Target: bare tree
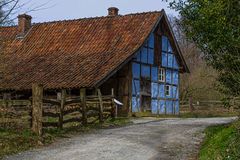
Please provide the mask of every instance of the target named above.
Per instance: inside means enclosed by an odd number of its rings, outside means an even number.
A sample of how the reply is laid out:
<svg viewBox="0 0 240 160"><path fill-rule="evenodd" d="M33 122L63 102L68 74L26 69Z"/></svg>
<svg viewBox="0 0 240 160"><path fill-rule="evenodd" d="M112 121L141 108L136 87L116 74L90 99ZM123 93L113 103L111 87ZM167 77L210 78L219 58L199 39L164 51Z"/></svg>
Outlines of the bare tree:
<svg viewBox="0 0 240 160"><path fill-rule="evenodd" d="M1 0L0 3L0 26L6 25L10 25L8 24L12 23L12 19L10 18L12 14L13 14L23 5L20 5L19 1L21 0Z"/></svg>
<svg viewBox="0 0 240 160"><path fill-rule="evenodd" d="M204 56L202 53L196 46L193 42L188 40L183 32L180 24L179 23L180 19L173 17L169 16L170 25L171 24L175 34L177 40L187 64L190 69L191 74L184 74L181 76L181 80L180 89L181 100L185 101L190 97L192 97L194 101L195 100L212 100L214 99L219 100L222 98L220 93L217 91L217 87L216 87L218 72L210 66L205 63L203 56Z"/></svg>
<svg viewBox="0 0 240 160"><path fill-rule="evenodd" d="M21 9L25 8L24 9L24 13L34 12L37 11L41 10L48 9L54 6L55 5L50 5L51 0L47 1L48 2L38 4L34 3L32 3L32 0L28 0L27 2L23 2L23 0L0 0L0 26L10 25L13 24L13 20L17 19L16 18L16 15L23 11Z"/></svg>

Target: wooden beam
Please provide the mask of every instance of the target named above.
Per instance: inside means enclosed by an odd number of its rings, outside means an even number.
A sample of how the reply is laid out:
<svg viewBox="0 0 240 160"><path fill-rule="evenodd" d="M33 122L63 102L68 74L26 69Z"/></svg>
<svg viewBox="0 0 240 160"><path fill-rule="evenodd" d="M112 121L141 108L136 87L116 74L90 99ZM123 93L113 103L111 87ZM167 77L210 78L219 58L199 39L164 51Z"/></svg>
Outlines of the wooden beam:
<svg viewBox="0 0 240 160"><path fill-rule="evenodd" d="M189 106L190 112L193 112L194 110L193 101L191 95L189 98Z"/></svg>
<svg viewBox="0 0 240 160"><path fill-rule="evenodd" d="M86 108L86 88L81 88L80 91L81 106L82 108L82 123L83 125L87 125L87 121Z"/></svg>
<svg viewBox="0 0 240 160"><path fill-rule="evenodd" d="M98 96L100 105L99 106L99 122L102 123L103 121L103 104L102 95L100 89L97 89Z"/></svg>
<svg viewBox="0 0 240 160"><path fill-rule="evenodd" d="M70 114L76 112L80 112L81 114L82 110L81 109L77 107L78 108L72 108L64 111L63 114L65 115Z"/></svg>
<svg viewBox="0 0 240 160"><path fill-rule="evenodd" d="M81 118L73 118L65 120L62 122L65 124L66 123L79 122L81 121Z"/></svg>
<svg viewBox="0 0 240 160"><path fill-rule="evenodd" d="M30 116L29 121L29 125L31 129L32 127L32 109L33 111L32 107L29 112L29 118Z"/></svg>
<svg viewBox="0 0 240 160"><path fill-rule="evenodd" d="M1 106L5 106L7 104L10 106L30 106L31 105L31 101L29 100L0 100L0 104Z"/></svg>
<svg viewBox="0 0 240 160"><path fill-rule="evenodd" d="M51 99L43 99L43 103L47 103L53 105L61 106L61 102L57 100Z"/></svg>
<svg viewBox="0 0 240 160"><path fill-rule="evenodd" d="M45 112L43 110L43 115L42 113L43 117L51 117L58 118L60 116L59 113Z"/></svg>
<svg viewBox="0 0 240 160"><path fill-rule="evenodd" d="M43 127L58 127L59 125L59 123L57 122L43 122Z"/></svg>
<svg viewBox="0 0 240 160"><path fill-rule="evenodd" d="M39 136L43 135L42 134L42 114L43 98L43 86L39 84L33 84L32 87L32 131L38 135Z"/></svg>
<svg viewBox="0 0 240 160"><path fill-rule="evenodd" d="M117 117L117 105L115 105L114 100L114 88L112 88L111 91L111 95L113 98L112 97L112 101L111 108L112 106L111 114L112 119L113 118Z"/></svg>
<svg viewBox="0 0 240 160"><path fill-rule="evenodd" d="M59 128L62 129L63 127L63 123L64 109L66 98L66 89L62 89L61 94L61 103L60 107L59 120Z"/></svg>

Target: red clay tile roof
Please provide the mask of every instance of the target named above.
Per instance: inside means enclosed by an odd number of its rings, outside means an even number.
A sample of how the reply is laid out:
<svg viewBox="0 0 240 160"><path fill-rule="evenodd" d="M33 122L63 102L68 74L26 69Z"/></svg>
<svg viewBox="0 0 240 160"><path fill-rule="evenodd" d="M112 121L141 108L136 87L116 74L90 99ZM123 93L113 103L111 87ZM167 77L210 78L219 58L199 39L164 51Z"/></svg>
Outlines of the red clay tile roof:
<svg viewBox="0 0 240 160"><path fill-rule="evenodd" d="M1 38L6 39L15 39L16 36L18 31L17 28L18 27L0 27L0 32Z"/></svg>
<svg viewBox="0 0 240 160"><path fill-rule="evenodd" d="M45 88L65 88L94 87L96 84L113 71L127 59L142 45L161 17L161 12L147 12L149 13L133 14L122 16L91 18L34 24L30 30L23 39L16 39L17 27L0 27L0 36L4 36L12 39L6 46L5 52L6 72L3 87L10 89L30 89L32 84L36 82L43 84Z"/></svg>

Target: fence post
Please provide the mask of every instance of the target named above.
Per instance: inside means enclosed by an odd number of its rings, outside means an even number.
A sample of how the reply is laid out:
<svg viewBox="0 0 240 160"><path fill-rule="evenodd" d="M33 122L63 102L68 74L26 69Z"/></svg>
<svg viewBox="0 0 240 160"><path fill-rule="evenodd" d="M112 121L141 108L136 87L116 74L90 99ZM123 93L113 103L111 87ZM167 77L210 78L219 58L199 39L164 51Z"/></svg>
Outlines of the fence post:
<svg viewBox="0 0 240 160"><path fill-rule="evenodd" d="M32 112L33 114L32 110L33 112L33 107L30 106L32 105L28 105L29 110L30 108L29 113L29 117L30 117L29 121L30 125L29 123L30 128L32 128Z"/></svg>
<svg viewBox="0 0 240 160"><path fill-rule="evenodd" d="M189 106L190 112L193 112L194 110L192 99L192 97L189 97Z"/></svg>
<svg viewBox="0 0 240 160"><path fill-rule="evenodd" d="M61 92L61 103L60 107L59 122L59 128L62 129L63 129L63 115L64 109L66 98L66 89L62 89Z"/></svg>
<svg viewBox="0 0 240 160"><path fill-rule="evenodd" d="M103 106L102 95L100 89L97 89L98 96L100 105L99 106L99 122L102 123L103 121Z"/></svg>
<svg viewBox="0 0 240 160"><path fill-rule="evenodd" d="M114 101L114 88L111 89L112 102L112 106L110 107L112 107L111 116L112 118L116 118L114 117L118 114L116 114L117 106L113 105L115 104Z"/></svg>
<svg viewBox="0 0 240 160"><path fill-rule="evenodd" d="M32 131L38 135L39 136L43 135L42 134L42 114L43 98L43 86L39 84L33 84L32 87Z"/></svg>
<svg viewBox="0 0 240 160"><path fill-rule="evenodd" d="M87 121L86 108L86 88L81 88L80 91L80 95L82 110L82 123L84 126L87 125Z"/></svg>
<svg viewBox="0 0 240 160"><path fill-rule="evenodd" d="M8 101L7 103L8 98L7 93L3 93L3 103L4 101L3 106L4 108L8 108L9 106L8 105Z"/></svg>

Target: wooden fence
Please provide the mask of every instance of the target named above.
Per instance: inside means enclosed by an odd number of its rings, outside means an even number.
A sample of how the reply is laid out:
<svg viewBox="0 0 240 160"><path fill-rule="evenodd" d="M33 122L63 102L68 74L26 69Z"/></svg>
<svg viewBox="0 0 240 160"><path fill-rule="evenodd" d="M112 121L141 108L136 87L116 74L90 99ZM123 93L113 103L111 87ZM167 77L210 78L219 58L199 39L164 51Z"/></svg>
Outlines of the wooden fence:
<svg viewBox="0 0 240 160"><path fill-rule="evenodd" d="M180 101L180 105L183 107L187 107L191 106L191 105L196 107L201 106L222 106L222 107L224 106L223 101L215 100L209 100L205 101L201 100L197 101L193 101L190 97L189 101ZM234 107L235 108L239 107L240 105L240 97L236 98L234 98L234 99L230 101L230 105Z"/></svg>
<svg viewBox="0 0 240 160"><path fill-rule="evenodd" d="M111 95L104 95L106 96L101 96L100 100L98 96L86 96L86 108L84 109L82 104L81 101L80 96L78 97L72 97L66 98L65 104L62 110L60 101L47 99L43 99L43 103L44 103L42 112L43 120L43 127L57 127L62 128L65 124L72 123L81 123L82 125L91 124L92 124L98 121L101 122L110 117L114 117L114 104L112 99L115 98ZM54 122L51 121L54 120Z"/></svg>
<svg viewBox="0 0 240 160"><path fill-rule="evenodd" d="M32 117L31 119L32 114L31 101L29 100L0 100L0 127L5 128L30 128L31 126L31 125Z"/></svg>
<svg viewBox="0 0 240 160"><path fill-rule="evenodd" d="M32 128L32 131L41 136L43 128L53 127L57 127L61 129L69 124L73 123L77 125L84 125L92 124L96 122L102 123L105 120L110 117L114 117L115 115L114 93L112 89L112 95L102 95L100 89L96 89L97 93L96 95L86 96L86 89L84 88L80 89L80 95L73 97L67 97L66 90L64 89L61 90L61 98L57 99L48 99L43 96L43 86L35 83L32 87L32 97L28 100L0 100L0 109L1 110L0 118L2 117L6 118L6 115L18 115L23 116L23 112L29 116L25 120L30 123L27 124ZM20 112L16 113L18 109ZM2 113L7 113L3 115L1 115ZM11 119L11 117L8 118Z"/></svg>
<svg viewBox="0 0 240 160"><path fill-rule="evenodd" d="M223 106L223 102L221 101L212 100L206 101L192 101L191 99L188 101L180 101L180 105L183 107L189 107L190 105L195 106Z"/></svg>
<svg viewBox="0 0 240 160"><path fill-rule="evenodd" d="M236 113L240 112L240 99L233 99L235 100L231 102L231 107L229 108L225 107L222 101L213 100L203 101L193 101L190 97L189 101L180 101L180 113L195 112L212 113L216 114L223 115L226 113Z"/></svg>

